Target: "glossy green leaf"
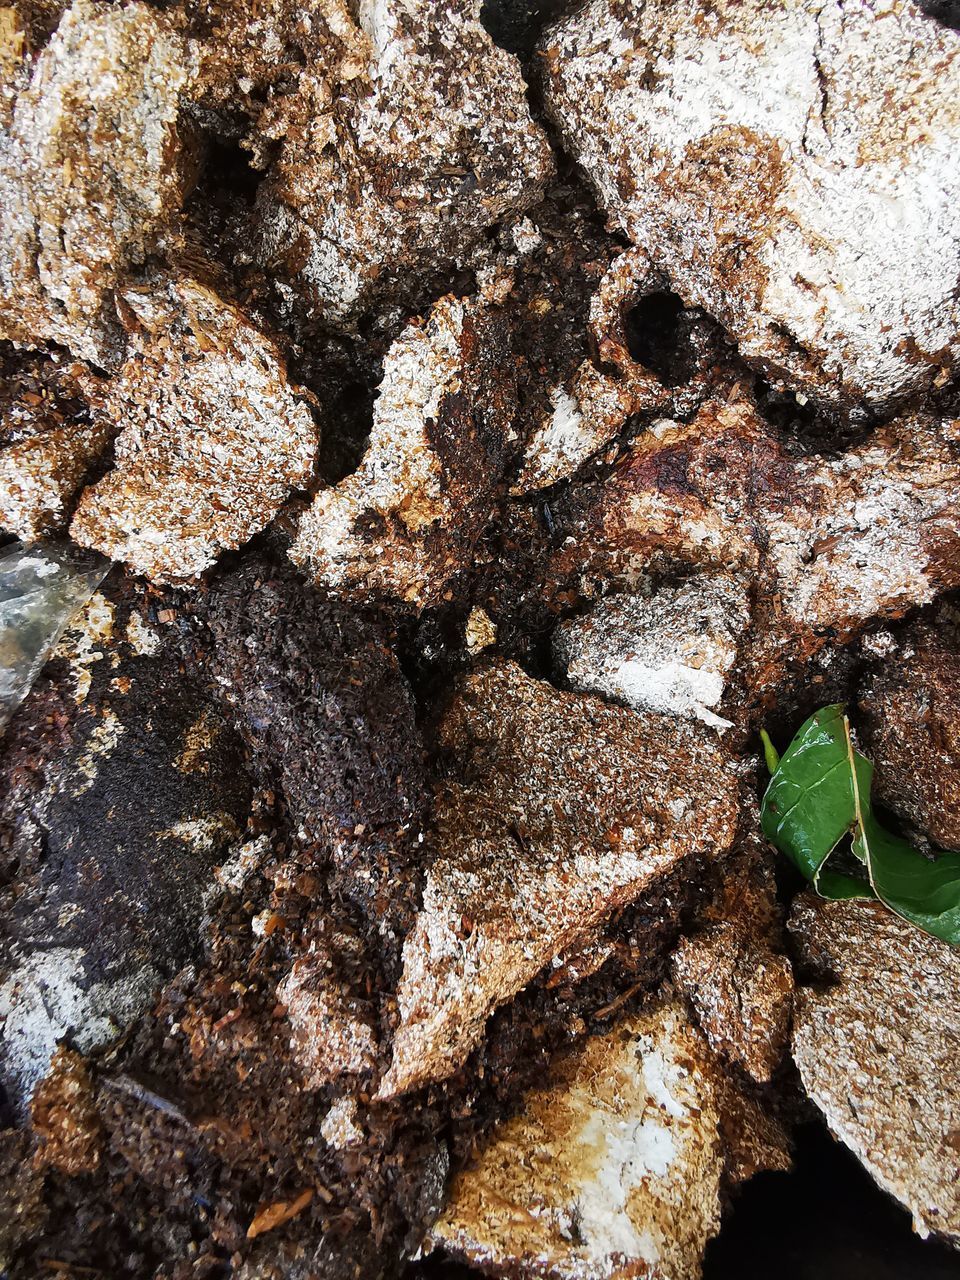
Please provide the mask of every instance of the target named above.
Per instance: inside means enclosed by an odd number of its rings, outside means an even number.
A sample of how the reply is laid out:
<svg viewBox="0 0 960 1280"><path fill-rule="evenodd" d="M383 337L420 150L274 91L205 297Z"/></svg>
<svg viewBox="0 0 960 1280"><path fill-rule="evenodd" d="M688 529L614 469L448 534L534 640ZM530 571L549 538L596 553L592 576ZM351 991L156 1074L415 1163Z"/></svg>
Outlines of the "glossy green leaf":
<svg viewBox="0 0 960 1280"><path fill-rule="evenodd" d="M876 818L869 801L873 767L866 758L856 753L856 788L860 814L852 843L853 851L865 861L876 896L895 912L927 932L955 944L960 944L960 853L942 853L935 860L924 857L905 840L887 831Z"/></svg>
<svg viewBox="0 0 960 1280"><path fill-rule="evenodd" d="M821 709L804 723L781 758L764 795L761 813L762 827L767 838L789 857L807 879L813 881L823 864L840 841L851 829L855 819L855 804L846 747L843 708L837 704Z"/></svg>
<svg viewBox="0 0 960 1280"><path fill-rule="evenodd" d="M872 764L854 748L848 720L841 705L824 707L805 722L774 769L761 806L762 827L768 839L787 855L822 896L835 899L876 896L890 909L931 934L960 945L960 854L950 853L929 860L901 838L887 831L876 817L871 804ZM848 849L864 866L864 877L826 864L846 834L852 838Z"/></svg>

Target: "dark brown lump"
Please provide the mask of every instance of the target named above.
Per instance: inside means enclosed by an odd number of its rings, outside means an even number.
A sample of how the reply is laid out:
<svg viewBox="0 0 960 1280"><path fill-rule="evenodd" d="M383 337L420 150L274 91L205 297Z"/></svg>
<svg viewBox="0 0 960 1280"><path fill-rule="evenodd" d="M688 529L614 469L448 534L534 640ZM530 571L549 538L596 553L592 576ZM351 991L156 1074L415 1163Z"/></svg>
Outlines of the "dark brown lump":
<svg viewBox="0 0 960 1280"><path fill-rule="evenodd" d="M216 584L210 599L209 624L213 635L217 676L252 755L253 768L262 785L279 789L295 839L333 862L341 887L373 916L385 918L402 911L401 902L410 889L405 879L417 848L427 797L424 749L416 722L414 701L382 624L329 600L301 580L291 567L282 568L254 559Z"/></svg>

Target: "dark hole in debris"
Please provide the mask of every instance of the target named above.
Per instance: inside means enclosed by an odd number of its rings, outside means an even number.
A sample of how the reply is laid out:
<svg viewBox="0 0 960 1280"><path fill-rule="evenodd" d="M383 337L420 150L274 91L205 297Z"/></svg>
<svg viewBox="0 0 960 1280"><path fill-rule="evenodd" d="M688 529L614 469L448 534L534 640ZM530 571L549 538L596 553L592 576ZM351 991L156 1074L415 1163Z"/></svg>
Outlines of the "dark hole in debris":
<svg viewBox="0 0 960 1280"><path fill-rule="evenodd" d="M667 386L677 385L688 379L692 356L684 316L684 307L680 298L671 291L649 293L639 301L626 316L624 326L628 349L633 359L651 371Z"/></svg>

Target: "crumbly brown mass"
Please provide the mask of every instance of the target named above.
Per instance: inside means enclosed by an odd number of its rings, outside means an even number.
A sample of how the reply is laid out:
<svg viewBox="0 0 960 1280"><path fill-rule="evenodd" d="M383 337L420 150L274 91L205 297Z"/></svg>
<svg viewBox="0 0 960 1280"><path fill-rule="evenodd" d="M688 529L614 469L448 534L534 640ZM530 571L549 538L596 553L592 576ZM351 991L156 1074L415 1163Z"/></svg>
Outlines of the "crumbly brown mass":
<svg viewBox="0 0 960 1280"><path fill-rule="evenodd" d="M952 606L943 605L931 617L907 627L895 641L890 637L886 652L867 675L859 693L864 748L874 763L874 792L877 798L943 849L960 849L960 619Z"/></svg>
<svg viewBox="0 0 960 1280"><path fill-rule="evenodd" d="M921 839L958 846L956 592L960 585L960 418L955 77L960 36L904 0L784 4L378 0L17 1L0 22L0 521L4 537L70 536L115 561L9 722L0 753L0 1271L16 1280L50 1270L158 1280L416 1280L425 1245L498 1275L594 1280L657 1274L691 1280L739 1185L762 1169L787 1169L802 1086L835 1131L927 1230L957 1240L954 952L870 905L798 901L760 827L759 726L784 743L816 706L843 700L876 767L876 796ZM29 600L0 598L9 652L33 616L58 618L57 547L13 551L32 564Z"/></svg>

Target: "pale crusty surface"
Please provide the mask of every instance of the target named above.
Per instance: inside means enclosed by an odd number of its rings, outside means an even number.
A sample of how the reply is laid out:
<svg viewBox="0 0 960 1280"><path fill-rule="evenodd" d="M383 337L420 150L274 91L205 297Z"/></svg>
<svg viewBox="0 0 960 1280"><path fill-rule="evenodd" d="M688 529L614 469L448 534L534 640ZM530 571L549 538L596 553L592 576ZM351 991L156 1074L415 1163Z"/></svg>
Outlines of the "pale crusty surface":
<svg viewBox="0 0 960 1280"><path fill-rule="evenodd" d="M64 529L71 515L73 501L88 470L101 454L111 436L110 424L100 419L87 422L69 422L50 407L36 409L25 405L6 415L0 424L0 440L6 437L8 441L0 450L0 528L29 542Z"/></svg>
<svg viewBox="0 0 960 1280"><path fill-rule="evenodd" d="M260 128L282 142L258 205L258 234L263 265L287 277L311 310L342 321L369 305L372 296L403 288L418 271L435 271L456 263L482 231L510 211L521 211L537 199L554 166L545 134L531 119L517 60L493 44L480 22L481 0L441 6L421 0L361 0L356 21L345 3L323 4L327 39L317 39L317 56L300 76L297 95L278 100L273 120L261 120Z"/></svg>
<svg viewBox="0 0 960 1280"><path fill-rule="evenodd" d="M414 320L404 329L387 354L367 450L359 468L334 488L320 492L302 519L290 557L319 583L354 597L394 597L420 608L438 601L446 583L459 570L471 565L474 543L489 517L512 423L514 385L504 323L484 304L448 297L440 300L424 320Z"/></svg>
<svg viewBox="0 0 960 1280"><path fill-rule="evenodd" d="M698 573L677 587L664 587L648 597L626 593L600 601L590 613L561 624L554 636L554 653L569 682L578 689L600 693L634 707L699 720L720 730L731 724L715 710L723 699L730 671L737 660L739 644L750 620L750 602L744 581L732 575Z"/></svg>
<svg viewBox="0 0 960 1280"><path fill-rule="evenodd" d="M120 424L115 469L84 492L69 531L76 542L94 548L160 583L193 578L210 566L224 549L237 549L272 520L292 490L309 482L319 438L308 408L294 397L279 349L236 308L197 281L187 278L161 278L148 288L123 294L131 328L129 357L114 378L102 381L95 412L108 422Z"/></svg>
<svg viewBox="0 0 960 1280"><path fill-rule="evenodd" d="M454 1181L446 1207L430 1233L429 1242L491 1272L541 1280L624 1280L628 1277L667 1277L671 1280L697 1280L703 1248L719 1227L724 1156L719 1129L723 1100L713 1056L679 1004L671 1003L622 1019L606 1035L594 1037L557 1062L544 1088L527 1096L521 1112L498 1127L475 1160Z"/></svg>
<svg viewBox="0 0 960 1280"><path fill-rule="evenodd" d="M881 1187L909 1208L919 1235L938 1233L960 1245L960 1089L956 1077L960 1040L960 950L925 934L875 902L824 902L807 895L796 903L789 925L803 964L828 980L825 984L798 988L792 1049L806 1092L823 1113L830 1130L854 1152Z"/></svg>
<svg viewBox="0 0 960 1280"><path fill-rule="evenodd" d="M614 909L629 902L685 858L718 856L733 842L738 818L735 766L706 727L608 705L598 699L564 693L527 676L514 664L493 664L467 677L439 728L440 747L456 761L457 775L442 787L436 799L433 860L427 872L422 909L404 947L392 1065L380 1089L388 1097L453 1073L478 1042L490 1011L513 996L558 954L589 941Z"/></svg>
<svg viewBox="0 0 960 1280"><path fill-rule="evenodd" d="M91 0L74 0L36 61L12 108L8 127L0 136L0 206L4 211L0 233L0 336L29 345L47 341L61 342L76 355L109 368L122 354L123 334L114 309L114 294L133 265L143 262L161 231L180 208L195 165L179 122L180 96L193 75L186 48L172 21L147 4L112 5ZM23 33L15 46L27 57Z"/></svg>
<svg viewBox="0 0 960 1280"><path fill-rule="evenodd" d="M680 296L720 319L746 358L789 385L827 401L887 408L905 396L936 384L960 357L960 171L954 161L960 138L960 35L928 18L909 0L789 0L773 6L758 0L697 0L689 6L661 0L640 4L594 0L542 38L544 101L568 148L590 176L611 219L663 267Z"/></svg>
<svg viewBox="0 0 960 1280"><path fill-rule="evenodd" d="M960 584L960 423L921 415L897 420L876 430L862 445L836 457L792 457L747 401L724 404L712 400L688 424L663 419L639 437L604 482L585 488L571 500L567 522L572 532L553 559L559 574L573 574L586 591L596 579L630 590L645 569L670 564L733 572L753 587L753 645L742 661L752 688L772 687L782 678L784 649L798 659L819 651L828 634L846 641L874 618L895 618Z"/></svg>
<svg viewBox="0 0 960 1280"><path fill-rule="evenodd" d="M682 941L673 959L673 971L678 983L690 1001L699 1024L716 1053L740 1064L757 1082L768 1082L784 1055L788 1041L794 984L791 965L785 956L777 954L743 922L723 921L695 936Z"/></svg>

